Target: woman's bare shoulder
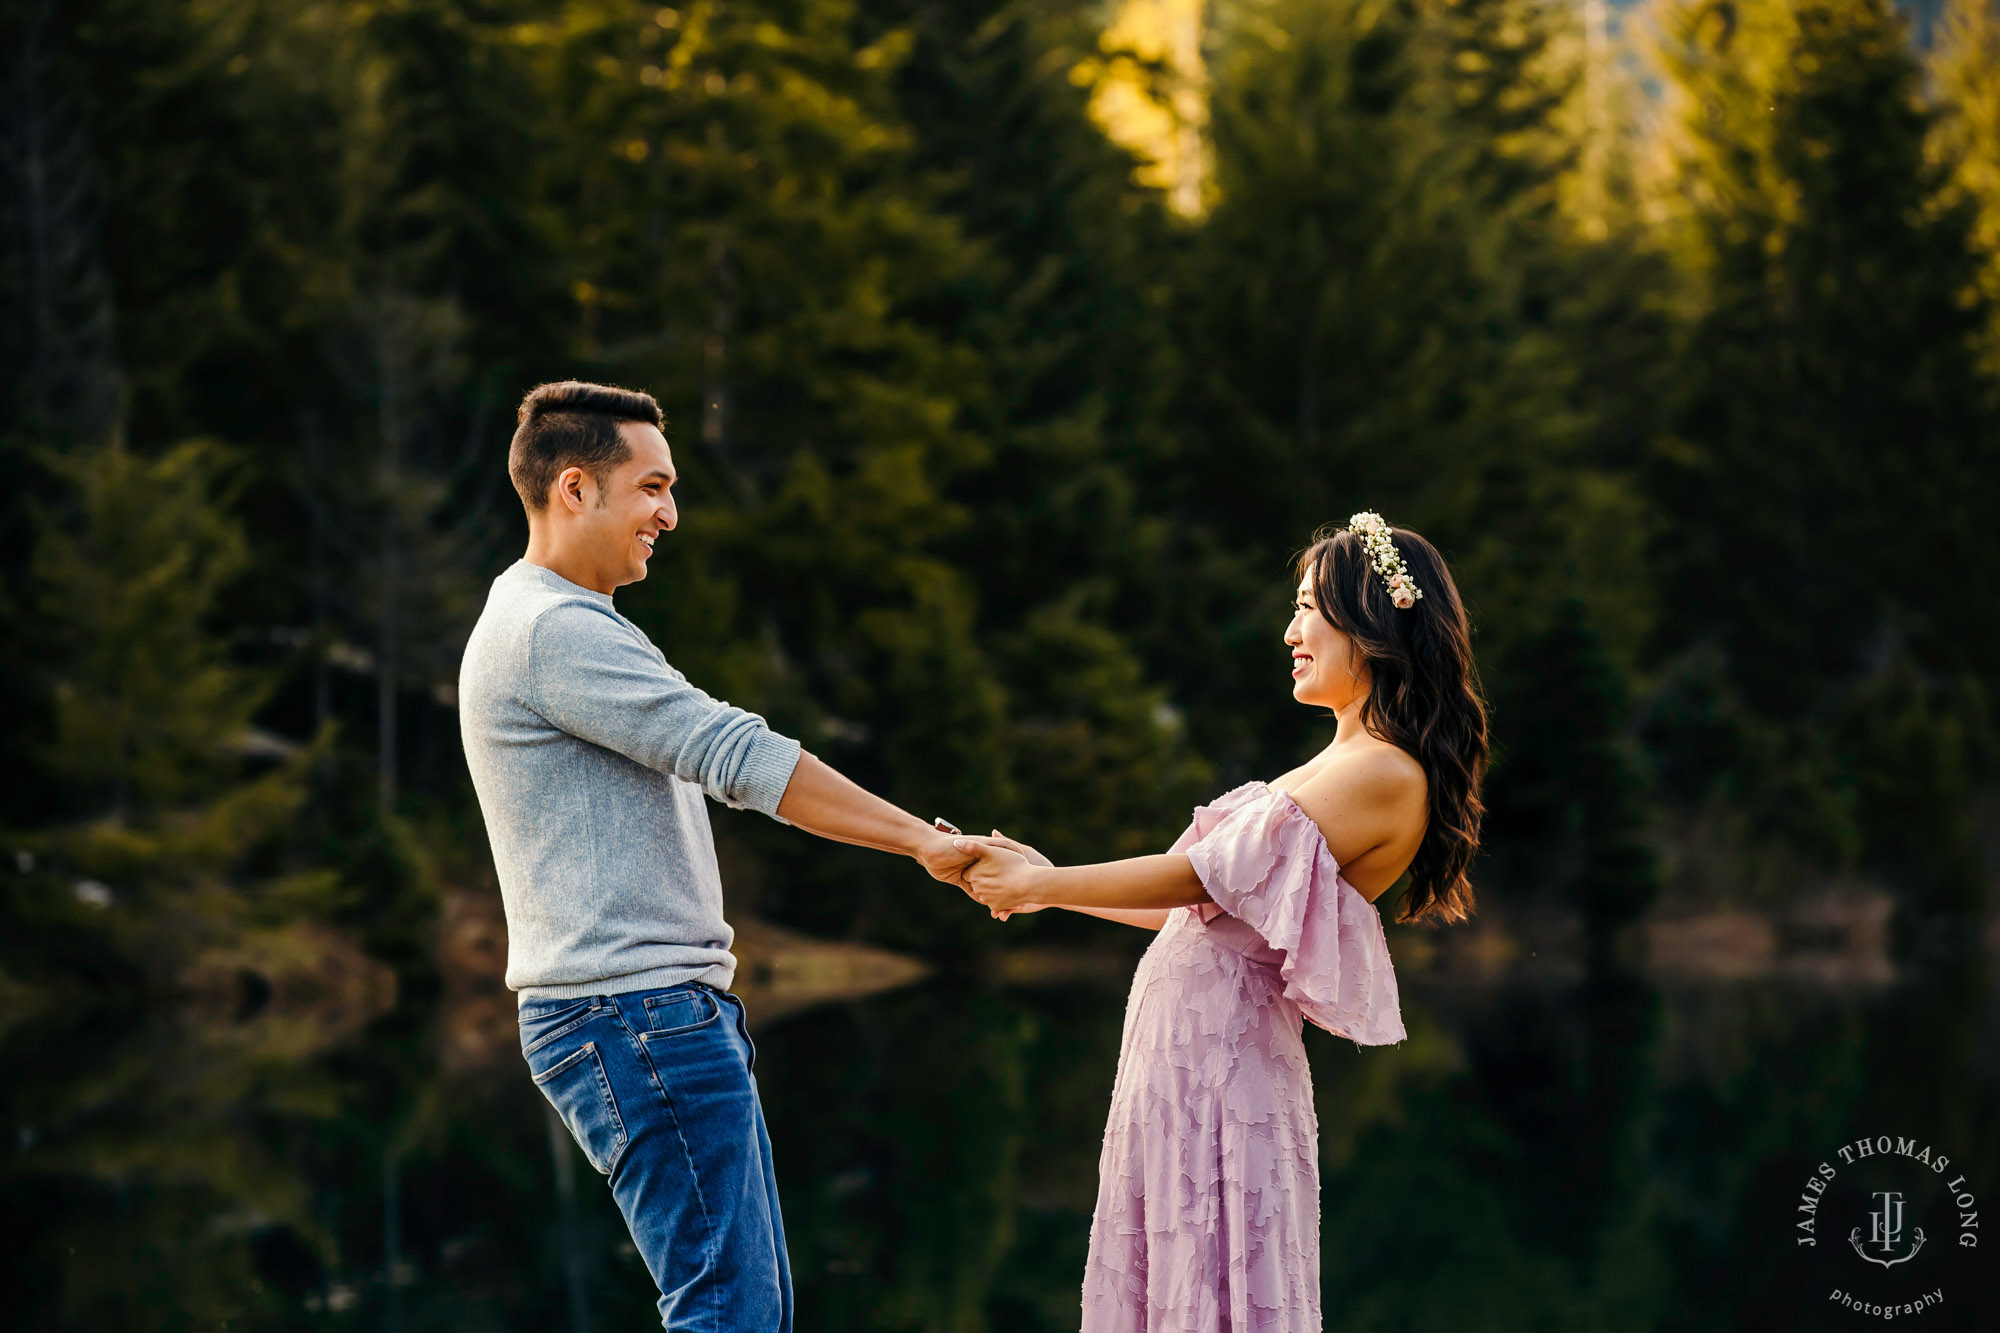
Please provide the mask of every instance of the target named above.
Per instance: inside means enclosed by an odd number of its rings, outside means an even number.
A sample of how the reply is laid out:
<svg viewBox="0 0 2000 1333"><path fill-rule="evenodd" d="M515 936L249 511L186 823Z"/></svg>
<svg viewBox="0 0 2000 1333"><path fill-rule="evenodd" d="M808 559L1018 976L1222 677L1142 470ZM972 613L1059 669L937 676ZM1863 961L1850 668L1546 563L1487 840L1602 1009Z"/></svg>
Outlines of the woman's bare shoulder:
<svg viewBox="0 0 2000 1333"><path fill-rule="evenodd" d="M1406 752L1383 741L1371 744L1342 746L1291 794L1302 810L1319 825L1335 858L1344 862L1380 846L1399 842L1413 830L1419 835L1427 812L1427 779L1421 764Z"/></svg>
<svg viewBox="0 0 2000 1333"><path fill-rule="evenodd" d="M1307 790L1339 799L1394 803L1414 797L1420 799L1427 794L1427 775L1417 759L1395 745L1370 739L1370 743L1345 745L1323 756L1310 776L1293 795Z"/></svg>

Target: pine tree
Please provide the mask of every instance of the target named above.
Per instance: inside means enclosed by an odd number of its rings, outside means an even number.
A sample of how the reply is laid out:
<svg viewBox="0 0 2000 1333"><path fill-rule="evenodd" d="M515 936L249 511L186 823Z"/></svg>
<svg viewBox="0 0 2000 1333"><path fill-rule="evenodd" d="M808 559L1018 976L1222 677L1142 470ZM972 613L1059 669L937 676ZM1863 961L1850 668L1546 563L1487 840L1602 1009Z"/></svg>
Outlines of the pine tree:
<svg viewBox="0 0 2000 1333"><path fill-rule="evenodd" d="M1668 65L1680 112L1674 123L1679 256L1702 298L1679 369L1687 391L1654 466L1656 492L1677 521L1660 532L1656 549L1667 642L1682 652L1716 651L1727 686L1722 707L1753 729L1777 723L1792 754L1753 764L1750 745L1713 780L1781 818L1780 776L1827 740L1831 758L1809 782L1852 791L1858 767L1888 762L1866 723L1828 733L1849 694L1867 691L1906 658L1971 709L1970 682L1994 671L1992 549L1978 529L1994 489L1992 387L1979 370L1975 340L1984 325L1967 212L1941 197L1942 175L1924 159L1930 124L1901 20L1875 0L1818 0L1804 4L1679 4L1670 9ZM1856 808L1868 857L1934 903L1970 892L1947 828L1932 829L1938 873L1884 855L1897 842L1882 810ZM1950 765L1906 728L1898 765L1935 771ZM1793 838L1837 848L1837 829L1790 830Z"/></svg>
<svg viewBox="0 0 2000 1333"><path fill-rule="evenodd" d="M1550 58L1548 16L1538 5L1470 4L1401 7L1271 3L1239 6L1215 43L1213 103L1217 205L1189 243L1182 324L1189 332L1191 456L1174 501L1222 552L1194 577L1178 637L1200 677L1183 681L1199 741L1243 777L1294 761L1317 742L1273 676L1291 583L1284 559L1317 527L1369 507L1434 539L1450 561L1473 616L1501 749L1490 783L1496 835L1522 844L1489 871L1575 853L1577 837L1531 809L1601 799L1619 807L1582 834L1594 859L1628 843L1640 787L1628 766L1601 771L1625 785L1594 797L1581 772L1565 776L1536 706L1548 644L1591 644L1566 670L1625 672L1647 612L1633 597L1643 519L1626 460L1605 461L1579 328L1602 313L1572 294L1560 251L1556 182L1567 161L1556 118L1569 84ZM1612 705L1591 713L1584 746L1611 755L1622 748L1628 723ZM1588 878L1524 873L1523 886L1585 897ZM1650 880L1629 857L1632 879L1614 895L1642 903ZM1518 771L1521 809L1508 804Z"/></svg>
<svg viewBox="0 0 2000 1333"><path fill-rule="evenodd" d="M2000 16L1988 0L1949 0L1935 32L1930 68L1939 114L1932 142L1933 156L1951 175L1949 198L1974 210L1973 243L1984 259L1981 287L1989 314L1986 361L1990 371L2000 375Z"/></svg>
<svg viewBox="0 0 2000 1333"><path fill-rule="evenodd" d="M1140 659L1138 646L1162 620L1159 558L1170 531L1145 509L1145 479L1177 465L1170 411L1176 367L1160 268L1173 260L1161 197L1132 183L1132 160L1089 120L1090 95L1073 73L1099 38L1092 16L1047 0L976 5L926 1L870 7L875 20L911 28L915 39L896 85L913 136L913 170L944 182L938 201L976 248L977 261L955 280L938 312L950 336L975 350L992 389L968 405L966 427L990 444L990 458L959 474L949 492L977 518L947 545L952 562L972 575L1007 697L1015 799L994 817L1059 857L1090 859L1155 849L1173 837L1210 780L1188 749L1177 711Z"/></svg>
<svg viewBox="0 0 2000 1333"><path fill-rule="evenodd" d="M0 179L6 182L4 269L9 310L4 345L21 353L0 389L0 413L52 437L87 440L99 439L117 417L123 386L115 348L110 281L101 251L102 191L82 117L77 82L51 0L24 0L5 13L5 95L0 97Z"/></svg>
<svg viewBox="0 0 2000 1333"><path fill-rule="evenodd" d="M35 559L36 615L27 627L53 720L37 769L61 802L58 816L13 836L44 870L36 892L15 897L12 910L99 923L125 958L158 981L182 979L203 948L239 946L248 932L281 928L339 905L337 877L324 870L287 871L281 837L304 801L318 747L291 745L252 726L269 693L270 678L237 665L212 625L223 596L245 573L248 551L240 524L229 514L241 468L212 443L188 442L153 460L130 452L115 436L108 444L50 457L65 500L42 512Z"/></svg>
<svg viewBox="0 0 2000 1333"><path fill-rule="evenodd" d="M892 80L910 39L896 31L859 46L854 7L840 0L797 5L579 6L537 38L539 71L568 149L540 184L571 265L580 357L595 373L650 389L663 401L683 477L684 521L667 562L626 598L674 661L708 689L761 712L876 790L927 812L1004 810L1013 793L1000 685L972 581L945 558L941 544L971 517L943 494L948 481L988 453L963 416L989 390L969 349L942 336L921 316L976 259L926 183L908 173L910 133L897 114ZM832 880L877 882L862 862L800 853L795 841L745 829L781 867L794 920L832 930L853 920L857 892ZM908 912L906 889L862 889L863 917L914 937L929 928ZM926 897L944 929L977 927L962 902Z"/></svg>
<svg viewBox="0 0 2000 1333"><path fill-rule="evenodd" d="M314 643L323 655L338 646L372 678L372 725L353 730L372 739L374 818L386 822L398 814L412 721L423 722L424 700L454 679L459 649L479 606L484 580L519 532L500 457L512 387L509 363L546 350L561 280L533 236L533 194L516 169L533 140L534 86L516 45L505 33L512 9L404 0L371 8L305 4L257 49L265 79L312 115L304 187L325 201L321 212L272 220L313 260L283 329L292 373L276 420L245 421L234 438L257 439L304 517L307 559L299 563ZM315 710L323 722L333 710L321 657ZM284 145L260 137L259 147L280 171ZM473 319L471 310L520 312L516 318Z"/></svg>
<svg viewBox="0 0 2000 1333"><path fill-rule="evenodd" d="M1497 701L1503 750L1496 772L1487 832L1493 849L1490 871L1510 888L1530 885L1579 910L1593 962L1613 962L1621 930L1636 921L1655 898L1658 882L1636 734L1630 674L1605 646L1581 605L1573 601L1560 608L1550 628L1531 642L1510 662L1505 694Z"/></svg>
<svg viewBox="0 0 2000 1333"><path fill-rule="evenodd" d="M420 947L424 899L416 840L395 817L399 782L415 771L421 810L448 844L466 844L456 730L435 696L450 680L482 577L517 534L493 439L504 374L553 324L538 285L557 280L534 247L531 192L511 179L536 113L505 5L473 7L419 0L360 8L302 0L186 6L107 0L54 11L78 136L87 141L103 223L102 264L117 299L116 360L126 369L128 446L136 456L156 459L190 436L230 441L247 465L241 508L261 576L219 610L217 629L295 647L271 707L294 737L341 721L298 832L370 894L375 943Z"/></svg>

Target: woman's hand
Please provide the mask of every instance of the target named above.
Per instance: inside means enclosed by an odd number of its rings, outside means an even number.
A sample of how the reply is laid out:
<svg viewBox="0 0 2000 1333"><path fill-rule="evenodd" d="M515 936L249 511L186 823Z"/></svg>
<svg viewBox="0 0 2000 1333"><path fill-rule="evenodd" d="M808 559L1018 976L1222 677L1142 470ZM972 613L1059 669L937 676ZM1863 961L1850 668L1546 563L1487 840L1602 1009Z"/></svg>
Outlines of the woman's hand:
<svg viewBox="0 0 2000 1333"><path fill-rule="evenodd" d="M1041 867L1050 867L1054 864L1048 857L1032 847L1006 835L996 828L987 839L979 840L1008 849L1022 855L1030 864Z"/></svg>
<svg viewBox="0 0 2000 1333"><path fill-rule="evenodd" d="M1002 920L1016 911L1039 910L1032 889L1040 870L1048 865L1047 859L1027 847L1024 852L1036 856L1041 865L1031 862L1028 855L1007 845L997 835L992 838L961 838L954 841L956 849L974 858L962 873L967 892Z"/></svg>
<svg viewBox="0 0 2000 1333"><path fill-rule="evenodd" d="M991 844L1006 848L1022 855L1032 866L1050 867L1054 864L1048 857L1032 847L1009 837L996 828L987 840ZM1044 904L1030 904L1007 910L992 910L991 914L995 919L1005 922L1012 914L1038 912L1046 909Z"/></svg>

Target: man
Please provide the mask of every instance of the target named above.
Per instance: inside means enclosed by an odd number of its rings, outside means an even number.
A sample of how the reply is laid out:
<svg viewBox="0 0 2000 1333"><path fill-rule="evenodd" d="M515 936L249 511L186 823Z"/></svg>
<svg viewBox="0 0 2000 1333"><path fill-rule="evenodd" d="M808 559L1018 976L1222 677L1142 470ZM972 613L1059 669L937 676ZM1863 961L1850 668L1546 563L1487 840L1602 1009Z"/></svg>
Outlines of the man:
<svg viewBox="0 0 2000 1333"><path fill-rule="evenodd" d="M741 1002L727 992L735 971L704 795L832 839L914 856L934 877L952 881L969 861L946 834L858 787L750 714L704 695L612 603L615 588L644 578L658 538L676 527L675 468L656 401L644 393L567 381L538 387L522 401L508 466L530 521L527 555L498 577L467 647L458 688L463 742L490 839L510 932L507 984L519 993L522 1048L532 1076L610 1187L658 1287L664 1326L689 1333L790 1333L792 1293L768 1138L751 1073L754 1060Z"/></svg>

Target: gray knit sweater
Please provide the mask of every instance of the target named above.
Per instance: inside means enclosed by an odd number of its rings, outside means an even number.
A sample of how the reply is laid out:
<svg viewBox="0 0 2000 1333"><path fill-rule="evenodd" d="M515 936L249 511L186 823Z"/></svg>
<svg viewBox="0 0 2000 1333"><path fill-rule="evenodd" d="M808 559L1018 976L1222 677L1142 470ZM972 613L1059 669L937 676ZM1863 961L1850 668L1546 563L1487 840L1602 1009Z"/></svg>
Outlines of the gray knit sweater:
<svg viewBox="0 0 2000 1333"><path fill-rule="evenodd" d="M800 744L771 732L761 717L719 702L689 683L605 595L576 585L545 568L520 560L496 579L462 660L458 697L463 744L489 836L509 929L507 984L525 1000L631 992L699 980L725 989L734 979L733 930L724 920L721 887L704 795L774 816L800 755Z"/></svg>

